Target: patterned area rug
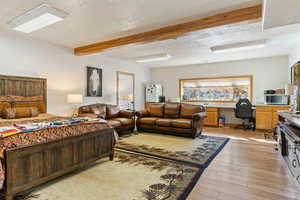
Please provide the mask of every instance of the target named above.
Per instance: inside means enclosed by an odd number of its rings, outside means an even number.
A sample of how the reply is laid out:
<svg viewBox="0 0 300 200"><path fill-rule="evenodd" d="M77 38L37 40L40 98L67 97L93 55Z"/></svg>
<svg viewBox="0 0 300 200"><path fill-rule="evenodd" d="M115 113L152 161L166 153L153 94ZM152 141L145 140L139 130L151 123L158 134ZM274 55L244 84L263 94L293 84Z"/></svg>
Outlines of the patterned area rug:
<svg viewBox="0 0 300 200"><path fill-rule="evenodd" d="M115 161L102 160L87 168L76 172L46 184L32 192L29 199L34 200L84 200L82 199L95 200L103 199L110 200L168 200L185 199L203 172L203 169L180 163L152 158L141 155L116 151Z"/></svg>
<svg viewBox="0 0 300 200"><path fill-rule="evenodd" d="M206 168L215 157L222 149L226 145L229 140L228 138L216 137L203 135L195 139L172 136L166 135L162 135L150 133L141 133L137 135L128 135L121 138L117 145L117 148L123 150L140 153L157 157L191 164L198 167Z"/></svg>
<svg viewBox="0 0 300 200"><path fill-rule="evenodd" d="M148 133L142 133L137 135L131 135L123 136L118 143L114 161L110 161L106 158L98 161L90 166L50 182L39 187L29 194L17 197L16 200L80 200L84 199L95 200L103 199L112 200L185 200L189 194L205 169L213 159L222 149L230 139L220 137L204 136L194 139ZM0 191L0 200L4 199Z"/></svg>

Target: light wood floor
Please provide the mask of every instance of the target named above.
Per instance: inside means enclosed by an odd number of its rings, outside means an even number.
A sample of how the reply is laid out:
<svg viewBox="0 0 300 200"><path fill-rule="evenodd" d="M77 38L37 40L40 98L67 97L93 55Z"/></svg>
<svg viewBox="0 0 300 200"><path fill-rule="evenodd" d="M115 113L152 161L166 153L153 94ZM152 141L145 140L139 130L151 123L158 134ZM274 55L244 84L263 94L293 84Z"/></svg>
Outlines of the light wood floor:
<svg viewBox="0 0 300 200"><path fill-rule="evenodd" d="M300 200L300 189L298 189L294 183L288 170L283 161L275 150L274 145L268 141L264 140L263 132L256 132L239 130L235 130L227 128L205 128L206 134L213 135L231 137L230 141L224 149L205 171L188 198L190 200L263 200L267 199L274 200Z"/></svg>

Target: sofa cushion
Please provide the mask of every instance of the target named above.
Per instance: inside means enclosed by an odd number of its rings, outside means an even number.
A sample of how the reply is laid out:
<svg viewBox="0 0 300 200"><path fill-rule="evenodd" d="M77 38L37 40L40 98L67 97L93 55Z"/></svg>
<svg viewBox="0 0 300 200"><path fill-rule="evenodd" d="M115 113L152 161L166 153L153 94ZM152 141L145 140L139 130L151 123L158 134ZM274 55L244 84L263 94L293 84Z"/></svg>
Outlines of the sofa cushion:
<svg viewBox="0 0 300 200"><path fill-rule="evenodd" d="M192 128L192 120L190 119L174 119L171 123L172 126L179 128L185 128L189 129Z"/></svg>
<svg viewBox="0 0 300 200"><path fill-rule="evenodd" d="M113 120L121 122L122 125L129 125L133 124L133 119L127 118L113 118Z"/></svg>
<svg viewBox="0 0 300 200"><path fill-rule="evenodd" d="M166 103L165 106L164 110L164 114L165 118L179 118L180 106L180 104L174 103Z"/></svg>
<svg viewBox="0 0 300 200"><path fill-rule="evenodd" d="M106 117L106 105L102 104L94 104L96 105L91 105L90 110L91 108L91 112L96 115L100 118L105 119Z"/></svg>
<svg viewBox="0 0 300 200"><path fill-rule="evenodd" d="M121 110L119 113L119 117L124 118L133 118L135 115L135 111L133 110Z"/></svg>
<svg viewBox="0 0 300 200"><path fill-rule="evenodd" d="M79 112L82 113L91 113L92 111L91 107L93 106L83 106L79 108Z"/></svg>
<svg viewBox="0 0 300 200"><path fill-rule="evenodd" d="M114 120L107 120L108 124L114 128L117 128L121 126L122 125L120 121Z"/></svg>
<svg viewBox="0 0 300 200"><path fill-rule="evenodd" d="M98 115L91 113L82 113L77 115L79 116L77 117L82 117L87 118L85 117L92 118L98 118Z"/></svg>
<svg viewBox="0 0 300 200"><path fill-rule="evenodd" d="M197 113L198 113L202 111L202 107L201 106L197 106L185 104L182 104L181 107L181 111L180 116L181 118L185 118L192 119L194 114Z"/></svg>
<svg viewBox="0 0 300 200"><path fill-rule="evenodd" d="M156 125L160 126L169 127L171 126L171 121L172 123L173 119L163 118L156 120Z"/></svg>
<svg viewBox="0 0 300 200"><path fill-rule="evenodd" d="M119 116L120 108L118 106L112 105L107 105L106 108L106 115L107 119L110 119L115 118Z"/></svg>
<svg viewBox="0 0 300 200"><path fill-rule="evenodd" d="M149 106L149 112L151 117L163 117L164 115L164 104L153 104Z"/></svg>
<svg viewBox="0 0 300 200"><path fill-rule="evenodd" d="M155 125L156 121L157 120L160 118L150 117L144 117L146 118L141 118L140 121L141 124Z"/></svg>

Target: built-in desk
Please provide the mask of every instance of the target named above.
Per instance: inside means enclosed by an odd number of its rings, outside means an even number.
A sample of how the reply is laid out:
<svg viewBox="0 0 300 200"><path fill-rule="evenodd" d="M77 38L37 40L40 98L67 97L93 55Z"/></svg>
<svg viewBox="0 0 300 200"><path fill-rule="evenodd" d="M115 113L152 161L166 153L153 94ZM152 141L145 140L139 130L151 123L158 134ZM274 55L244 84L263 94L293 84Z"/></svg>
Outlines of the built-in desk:
<svg viewBox="0 0 300 200"><path fill-rule="evenodd" d="M219 122L219 117L225 117L226 119L226 125L233 126L237 125L237 124L241 123L241 121L235 118L234 111L235 107L237 106L233 103L228 103L224 104L218 103L197 103L193 102L192 105L201 105L205 107L206 109L207 117L205 120L205 125L208 126L213 126L217 127L219 125L218 120ZM277 111L282 110L289 110L290 106L288 105L273 105L257 104L252 108L257 111L255 111L256 124L256 128L262 130L273 130L276 126L278 122L278 115ZM147 104L146 102L146 106L147 108Z"/></svg>
<svg viewBox="0 0 300 200"><path fill-rule="evenodd" d="M234 114L234 110L236 107L237 106L233 103L223 103L225 104L219 103L193 103L195 102L189 104L197 105L201 105L205 107L206 108L207 118L205 118L205 126L213 126L215 127L219 126L219 117L225 117L227 127L228 126L234 126L240 123L239 122L237 119L235 122L232 122L232 117L233 118L235 118ZM255 106L252 108L255 109ZM230 118L231 118L231 119L227 119Z"/></svg>
<svg viewBox="0 0 300 200"><path fill-rule="evenodd" d="M252 107L255 111L256 125L256 129L265 130L272 130L277 126L278 122L278 111L281 110L289 110L290 106L288 105L274 105L257 104L257 105ZM202 105L206 107L207 117L205 120L205 125L208 126L218 126L218 120L220 116L220 112L229 109L233 116L234 110L236 108L235 104L216 104L210 103L206 104L200 103L192 103L198 105ZM235 123L229 123L231 122L225 124L229 125L235 125ZM228 121L227 118L226 121Z"/></svg>

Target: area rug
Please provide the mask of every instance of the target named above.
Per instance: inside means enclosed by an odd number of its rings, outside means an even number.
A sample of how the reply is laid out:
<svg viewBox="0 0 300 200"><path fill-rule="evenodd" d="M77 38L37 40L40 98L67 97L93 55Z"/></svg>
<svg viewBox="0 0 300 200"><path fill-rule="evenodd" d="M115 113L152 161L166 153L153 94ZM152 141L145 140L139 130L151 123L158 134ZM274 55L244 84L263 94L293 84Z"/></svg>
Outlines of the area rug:
<svg viewBox="0 0 300 200"><path fill-rule="evenodd" d="M203 172L203 169L176 162L147 157L142 155L116 151L114 162L107 159L101 160L91 166L46 184L38 188L30 194L32 198L28 198L31 200L80 200L86 199L91 200L97 200L101 199L110 200L168 200L185 199Z"/></svg>
<svg viewBox="0 0 300 200"><path fill-rule="evenodd" d="M129 135L121 137L117 144L117 148L123 150L140 153L166 159L182 162L193 165L199 167L206 168L210 163L217 155L223 148L229 140L228 138L210 136L202 135L194 139L188 138L165 135L149 133L140 133L136 135Z"/></svg>

